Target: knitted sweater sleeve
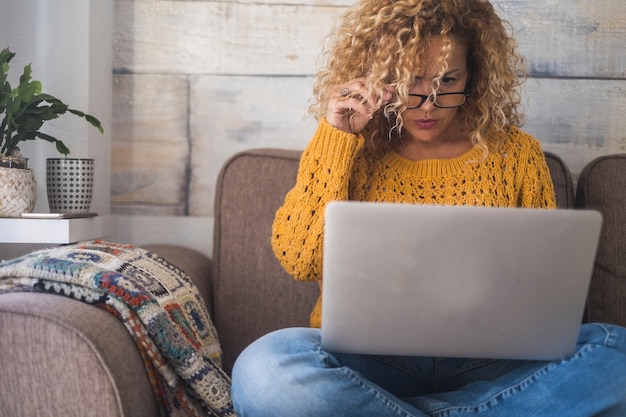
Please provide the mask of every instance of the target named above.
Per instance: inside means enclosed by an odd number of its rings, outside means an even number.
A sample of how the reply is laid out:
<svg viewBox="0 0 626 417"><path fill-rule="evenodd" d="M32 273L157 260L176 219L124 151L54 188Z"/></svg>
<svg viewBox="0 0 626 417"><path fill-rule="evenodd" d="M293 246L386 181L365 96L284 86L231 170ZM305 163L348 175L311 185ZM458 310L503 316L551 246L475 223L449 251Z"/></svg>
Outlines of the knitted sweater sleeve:
<svg viewBox="0 0 626 417"><path fill-rule="evenodd" d="M322 119L314 136L302 155L295 185L286 196L284 203L277 211L272 230L272 246L275 255L285 270L298 280L321 280L323 245L324 211L327 202L348 199L348 186L354 160L356 155L363 146L364 140L361 135L356 136L336 129Z"/></svg>
<svg viewBox="0 0 626 417"><path fill-rule="evenodd" d="M529 208L556 208L556 199L554 187L544 154L538 141L531 136L520 132L521 135L526 136L524 142L528 144L527 151L520 154L521 159L520 166L526 168L521 170L522 175L519 199L519 206Z"/></svg>

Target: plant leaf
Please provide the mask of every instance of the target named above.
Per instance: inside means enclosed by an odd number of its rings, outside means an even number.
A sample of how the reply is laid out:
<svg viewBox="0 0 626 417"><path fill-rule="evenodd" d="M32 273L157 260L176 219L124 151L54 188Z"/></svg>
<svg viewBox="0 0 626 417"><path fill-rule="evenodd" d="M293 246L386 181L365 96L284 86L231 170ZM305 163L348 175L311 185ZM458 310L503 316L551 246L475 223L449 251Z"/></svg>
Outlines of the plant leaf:
<svg viewBox="0 0 626 417"><path fill-rule="evenodd" d="M69 112L76 115L80 117L84 117L86 121L87 121L93 126L97 128L101 134L105 131L104 130L102 126L100 121L95 117L91 115L85 113L78 110L68 108Z"/></svg>
<svg viewBox="0 0 626 417"><path fill-rule="evenodd" d="M7 48L0 51L0 115L4 116L0 121L0 151L6 154L11 152L21 141L28 140L41 139L55 144L57 150L63 155L67 155L71 152L63 142L51 136L40 131L46 121L55 119L69 111L75 115L83 118L103 134L103 129L101 123L96 117L74 109L70 109L63 101L51 95L42 93L42 85L40 81L32 80L32 66L29 64L25 66L21 75L19 84L16 88L12 88L8 81L9 62L16 55Z"/></svg>
<svg viewBox="0 0 626 417"><path fill-rule="evenodd" d="M96 118L94 116L90 115L86 114L88 115L85 115L85 119L91 124L98 129L101 134L105 133L104 132L104 130L102 126L100 121Z"/></svg>
<svg viewBox="0 0 626 417"><path fill-rule="evenodd" d="M42 139L52 143L55 143L57 151L62 154L66 156L70 153L70 151L65 144L61 141L52 136L49 135L41 132L36 132L36 136Z"/></svg>
<svg viewBox="0 0 626 417"><path fill-rule="evenodd" d="M31 64L29 64L24 67L23 73L20 78L20 85L23 84L28 84L31 79L32 70L31 68Z"/></svg>
<svg viewBox="0 0 626 417"><path fill-rule="evenodd" d="M58 140L55 143L57 151L65 156L66 156L71 153L70 152L69 148L67 148L63 142Z"/></svg>

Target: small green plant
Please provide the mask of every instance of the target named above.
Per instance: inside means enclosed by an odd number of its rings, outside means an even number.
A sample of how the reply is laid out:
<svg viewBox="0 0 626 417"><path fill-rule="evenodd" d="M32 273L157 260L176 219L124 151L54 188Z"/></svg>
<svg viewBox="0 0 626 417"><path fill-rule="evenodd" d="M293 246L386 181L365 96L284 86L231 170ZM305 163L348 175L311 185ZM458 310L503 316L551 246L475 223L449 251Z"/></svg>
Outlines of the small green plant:
<svg viewBox="0 0 626 417"><path fill-rule="evenodd" d="M69 108L65 103L51 95L42 93L42 83L31 79L31 64L27 65L24 69L17 87L12 88L7 79L10 61L16 55L6 48L0 52L0 116L2 120L0 124L0 153L5 156L12 156L20 142L39 139L54 143L58 152L66 156L71 152L62 141L41 131L42 126L48 121L55 119L67 112L83 118L103 134L103 129L99 120L93 116L77 110Z"/></svg>

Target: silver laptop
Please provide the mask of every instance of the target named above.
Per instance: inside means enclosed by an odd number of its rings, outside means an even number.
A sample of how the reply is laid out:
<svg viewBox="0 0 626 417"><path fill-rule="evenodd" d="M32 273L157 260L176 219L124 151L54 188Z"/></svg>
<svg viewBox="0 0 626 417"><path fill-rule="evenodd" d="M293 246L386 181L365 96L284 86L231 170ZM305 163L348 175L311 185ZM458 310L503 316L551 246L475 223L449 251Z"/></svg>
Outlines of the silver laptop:
<svg viewBox="0 0 626 417"><path fill-rule="evenodd" d="M323 272L322 347L331 351L352 353L473 358L552 360L562 358L574 352L593 266L602 220L600 213L594 211L472 207L360 202L332 202L326 208Z"/></svg>

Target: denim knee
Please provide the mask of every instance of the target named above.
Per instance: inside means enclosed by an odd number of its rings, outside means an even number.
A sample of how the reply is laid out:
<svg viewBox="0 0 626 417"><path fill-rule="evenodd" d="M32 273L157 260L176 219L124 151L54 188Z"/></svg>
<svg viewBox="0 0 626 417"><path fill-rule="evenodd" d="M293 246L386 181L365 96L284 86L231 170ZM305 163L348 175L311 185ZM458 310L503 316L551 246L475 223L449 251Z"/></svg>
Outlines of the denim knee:
<svg viewBox="0 0 626 417"><path fill-rule="evenodd" d="M626 328L611 324L597 323L589 323L581 326L578 342L578 346L591 345L597 345L616 350L626 355Z"/></svg>
<svg viewBox="0 0 626 417"><path fill-rule="evenodd" d="M240 417L251 416L265 416L290 415L301 405L302 399L307 397L306 392L299 392L299 385L294 383L293 376L297 374L297 369L307 362L307 350L309 346L314 350L318 344L319 336L319 330L306 328L290 328L275 331L260 338L247 347L236 360L232 373L232 394L235 410Z"/></svg>

